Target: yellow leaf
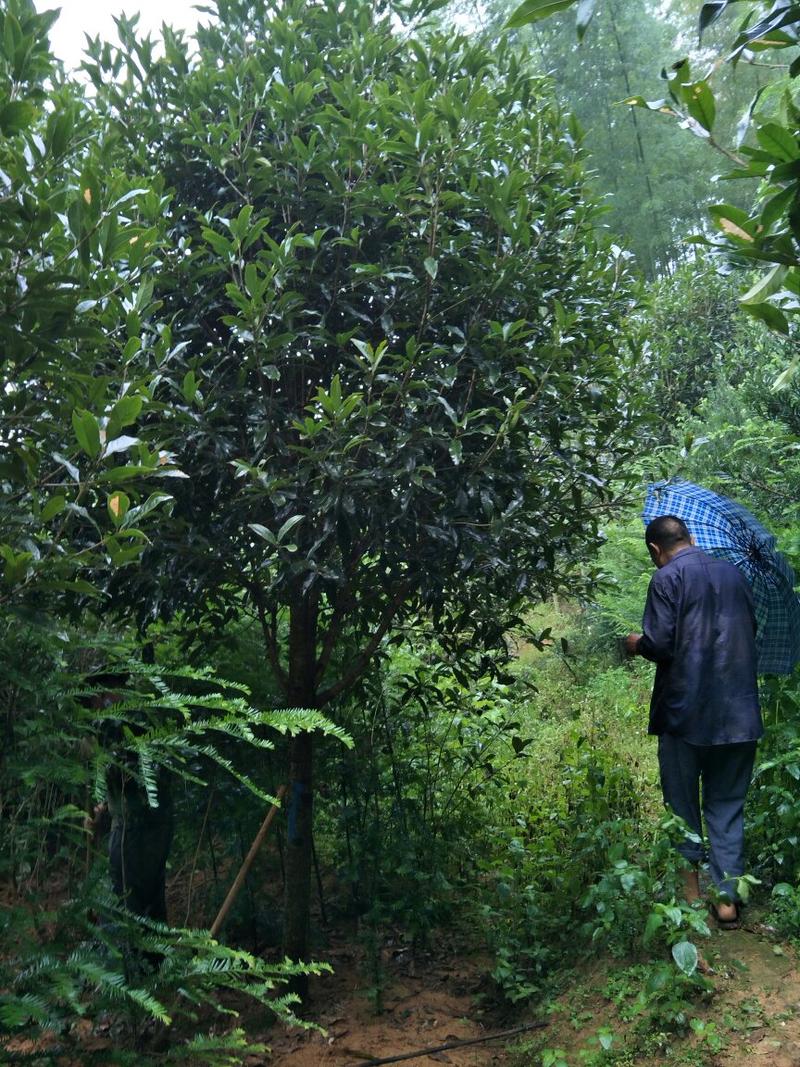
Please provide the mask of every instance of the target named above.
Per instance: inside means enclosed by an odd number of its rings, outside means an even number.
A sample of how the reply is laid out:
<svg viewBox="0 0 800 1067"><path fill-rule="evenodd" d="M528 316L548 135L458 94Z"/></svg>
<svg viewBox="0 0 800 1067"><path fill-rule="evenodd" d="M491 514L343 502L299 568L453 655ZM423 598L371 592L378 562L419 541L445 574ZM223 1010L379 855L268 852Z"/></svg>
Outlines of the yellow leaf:
<svg viewBox="0 0 800 1067"><path fill-rule="evenodd" d="M754 238L739 226L729 219L722 217L719 220L719 224L723 231L727 233L740 238L749 242L753 242Z"/></svg>
<svg viewBox="0 0 800 1067"><path fill-rule="evenodd" d="M91 189L88 187L83 190L83 197L88 206L92 203L92 196Z"/></svg>
<svg viewBox="0 0 800 1067"><path fill-rule="evenodd" d="M120 494L118 493L113 495L109 498L108 505L110 511L115 518L119 517L121 509L121 501Z"/></svg>

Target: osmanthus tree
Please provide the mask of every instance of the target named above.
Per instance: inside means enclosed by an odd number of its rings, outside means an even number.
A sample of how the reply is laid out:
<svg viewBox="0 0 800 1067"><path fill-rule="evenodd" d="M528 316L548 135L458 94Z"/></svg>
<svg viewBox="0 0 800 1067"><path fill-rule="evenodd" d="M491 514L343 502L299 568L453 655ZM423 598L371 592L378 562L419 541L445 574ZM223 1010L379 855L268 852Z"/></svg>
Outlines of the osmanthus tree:
<svg viewBox="0 0 800 1067"><path fill-rule="evenodd" d="M119 50L94 42L86 66L128 164L165 189L172 248L150 281L173 346L159 364L159 427L188 479L177 486L174 510L139 567L114 581L115 603L136 603L142 621L181 611L186 622L220 627L244 610L261 620L266 662L290 705L331 710L410 624L429 626L443 655L484 670L530 602L566 585L577 592L576 563L597 540L598 524L613 505L612 483L631 451L631 421L621 320L633 301L623 255L611 251L596 228L599 207L586 194L581 156L563 127L548 84L502 44L494 50L420 27L426 5L343 2L261 4L218 0L218 22L197 32L195 53L177 35L167 33L163 59L123 21ZM312 818L312 735L292 741L284 948L294 958L306 958Z"/></svg>

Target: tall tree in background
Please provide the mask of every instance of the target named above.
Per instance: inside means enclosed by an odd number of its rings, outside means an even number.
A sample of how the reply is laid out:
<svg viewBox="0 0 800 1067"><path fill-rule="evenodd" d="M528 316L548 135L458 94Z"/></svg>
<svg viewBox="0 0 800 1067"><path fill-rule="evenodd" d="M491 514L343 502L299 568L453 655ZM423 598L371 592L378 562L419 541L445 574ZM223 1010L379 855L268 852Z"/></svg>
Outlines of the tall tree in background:
<svg viewBox="0 0 800 1067"><path fill-rule="evenodd" d="M597 241L597 204L586 192L582 165L545 84L506 44L493 51L460 37L401 30L425 14L424 5L345 3L253 5L246 0L219 0L219 25L198 31L196 63L179 37L167 35L163 61L122 22L122 50L94 45L88 66L100 106L117 127L124 156L170 195L167 223L174 249L153 281L160 328L171 340L159 363L162 426L189 478L143 569L114 585L115 603L139 606L142 621L183 610L187 620L221 626L243 611L252 611L262 626L265 662L290 704L329 708L362 677L393 635L412 623L435 631L444 653L485 671L525 604L562 586L575 562L593 542L612 494L607 485L628 449L625 360L619 346L619 320L632 300L623 260ZM306 957L312 822L312 736L305 733L293 743L284 944L291 957Z"/></svg>
<svg viewBox="0 0 800 1067"><path fill-rule="evenodd" d="M597 187L608 198L606 223L613 234L632 249L642 270L650 277L670 271L685 254L685 235L705 228L708 208L717 196L714 178L728 163L699 138L688 136L674 121L649 119L622 104L635 93L652 100L666 96L666 85L658 73L690 52L695 62L710 68L717 58L713 40L703 52L698 52L695 11L687 4L662 5L649 0L604 0L581 40L576 37L573 13L568 11L511 30L543 72L552 72L555 93L585 129L585 146L590 153ZM751 70L734 79L728 71L719 73L718 131L722 145L731 142L735 126L763 78L764 71ZM496 0L490 9L492 32L497 34L514 10L514 4ZM730 192L734 202L744 205L753 192L753 183L742 183Z"/></svg>
<svg viewBox="0 0 800 1067"><path fill-rule="evenodd" d="M738 0L709 0L700 6L697 27L700 39L712 50L700 56L706 66L698 78L687 55L661 73L667 85L659 100L639 94L629 97L625 103L668 117L721 151L734 168L723 176L750 196L729 195L724 203L713 203L708 211L719 234L713 238L697 236L727 268L767 265L769 269L739 298L745 310L777 332L794 339L800 292L800 264L796 250L800 232L797 165L800 154L800 108L797 101L797 79L800 74L800 6L792 0L759 0L742 9ZM508 18L508 27L538 25L555 13L575 9L577 37L582 40L597 12L613 9L617 0L555 0L524 0ZM735 128L722 120L722 105L737 98L739 88L748 84L747 69L755 78L755 92ZM776 387L784 387L800 368L800 357L794 356L776 380ZM685 0L673 0L671 9L685 16L688 10ZM743 15L731 24L724 16ZM732 92L730 70L735 70Z"/></svg>

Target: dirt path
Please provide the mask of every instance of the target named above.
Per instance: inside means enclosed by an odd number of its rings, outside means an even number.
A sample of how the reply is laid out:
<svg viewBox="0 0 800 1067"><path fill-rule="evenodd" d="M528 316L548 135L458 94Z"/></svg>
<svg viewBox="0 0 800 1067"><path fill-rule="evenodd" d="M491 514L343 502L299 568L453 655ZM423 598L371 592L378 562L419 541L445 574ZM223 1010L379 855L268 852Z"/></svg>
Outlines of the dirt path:
<svg viewBox="0 0 800 1067"><path fill-rule="evenodd" d="M411 1060L411 1067L431 1067L434 1063L468 1067L540 1067L544 1050L562 1049L568 1067L609 1064L661 1067L667 1062L679 1067L800 1067L800 962L794 949L778 939L753 911L739 931L714 931L701 950L712 969L713 995L691 1007L695 1030L677 1036L648 1029L644 1017L632 1008L646 975L646 965L607 960L589 962L551 1008L548 1027L514 1041L500 1041ZM534 1017L533 1011L502 1017L483 1014L478 1006L487 987L488 960L477 957L438 954L416 968L404 954L387 953L384 962L385 987L382 1014L374 1013L374 994L364 976L364 967L352 947L343 946L329 954L337 975L317 982L311 1014L328 1030L327 1035L290 1033L268 1037L273 1049L271 1067L356 1067L368 1057L382 1057L496 1032ZM598 1033L614 1036L611 1049L603 1056Z"/></svg>
<svg viewBox="0 0 800 1067"><path fill-rule="evenodd" d="M320 955L332 964L336 973L313 980L309 1016L326 1032L277 1029L259 1033L259 1015L246 1012L240 1020L252 1038L271 1046L272 1054L246 1057L243 1067L357 1067L369 1059L407 1053L454 1041L483 1037L544 1016L548 1027L512 1040L499 1040L409 1060L410 1067L450 1064L454 1067L542 1067L544 1051L551 1050L545 1061L563 1067L743 1067L800 1067L800 960L793 946L780 941L754 908L739 931L714 931L701 947L712 972L713 994L689 1007L694 1029L677 1035L648 1024L646 1015L636 1010L636 1000L653 964L599 958L578 960L570 983L548 1009L541 1005L499 1013L488 976L492 965L489 957L469 952L465 942L442 941L433 952L415 957L399 943L384 945L378 970L368 965L363 943L334 938ZM112 1044L108 1034L95 1032L87 1021L83 1047L96 1053ZM603 1053L601 1034L611 1047Z"/></svg>
<svg viewBox="0 0 800 1067"><path fill-rule="evenodd" d="M778 940L772 930L762 922L757 912L750 912L742 929L735 931L712 930L711 938L700 946L711 969L713 992L705 1001L692 1003L689 1018L695 1021L692 1029L677 1035L652 1025L648 1031L645 1015L635 1011L635 1001L647 976L647 966L598 961L591 965L553 1005L549 1030L509 1050L510 1067L540 1067L544 1049L561 1050L568 1066L618 1064L640 1067L663 1067L665 1061L679 1067L800 1067L800 963L794 948ZM612 1044L603 1059L599 1037L601 1031Z"/></svg>
<svg viewBox="0 0 800 1067"><path fill-rule="evenodd" d="M382 960L383 979L381 1013L375 1013L376 989L355 949L344 945L325 954L336 970L335 976L317 980L313 988L310 1014L327 1031L327 1035L293 1032L265 1037L274 1052L269 1067L350 1067L371 1058L386 1057L446 1043L480 1037L517 1024L490 1017L477 1005L489 965L487 959L437 953L435 957L412 960L408 951L387 949ZM450 1064L454 1067L494 1067L508 1062L504 1042L499 1041L410 1060L411 1067L431 1067L435 1064Z"/></svg>
<svg viewBox="0 0 800 1067"><path fill-rule="evenodd" d="M718 976L715 980L718 992L707 1015L714 1017L727 1046L715 1060L722 1067L739 1067L756 1062L764 1067L800 1067L800 971L796 954L791 948L776 941L770 930L757 922L749 922L742 930L716 934L714 941Z"/></svg>

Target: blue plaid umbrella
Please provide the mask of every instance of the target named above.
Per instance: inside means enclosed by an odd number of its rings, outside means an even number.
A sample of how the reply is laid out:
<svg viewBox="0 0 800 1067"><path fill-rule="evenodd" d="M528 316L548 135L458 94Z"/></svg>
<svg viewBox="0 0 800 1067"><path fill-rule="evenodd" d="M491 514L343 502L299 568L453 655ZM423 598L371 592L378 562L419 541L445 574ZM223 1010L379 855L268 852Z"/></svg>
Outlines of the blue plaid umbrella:
<svg viewBox="0 0 800 1067"><path fill-rule="evenodd" d="M671 514L683 519L694 537L697 546L715 557L728 559L742 571L751 583L757 622L758 673L790 674L800 659L800 600L794 590L795 578L791 567L783 555L777 551L775 539L746 508L731 500L687 481L670 480L649 485L643 516L645 524L656 517Z"/></svg>

